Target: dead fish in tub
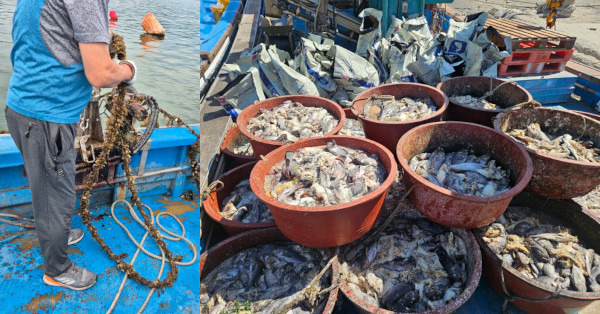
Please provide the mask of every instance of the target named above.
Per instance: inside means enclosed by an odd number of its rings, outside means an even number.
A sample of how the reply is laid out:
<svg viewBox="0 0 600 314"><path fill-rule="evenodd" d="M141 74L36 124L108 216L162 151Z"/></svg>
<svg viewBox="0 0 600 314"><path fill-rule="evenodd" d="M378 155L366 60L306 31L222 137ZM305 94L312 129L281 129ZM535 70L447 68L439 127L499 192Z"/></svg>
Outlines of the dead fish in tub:
<svg viewBox="0 0 600 314"><path fill-rule="evenodd" d="M287 100L280 105L274 108L268 110L260 109L258 114L248 121L247 130L256 137L277 142L294 142L301 139L318 136L322 136L331 131L338 125L339 120L326 109L319 107L304 106L300 103Z"/></svg>
<svg viewBox="0 0 600 314"><path fill-rule="evenodd" d="M538 123L533 123L522 129L514 129L507 133L511 137L528 148L538 152L548 154L555 157L588 162L600 162L600 147L590 140L583 140L576 138L569 134L547 134L543 131Z"/></svg>
<svg viewBox="0 0 600 314"><path fill-rule="evenodd" d="M409 161L410 168L429 181L439 186L450 190L457 193L484 197L491 196L507 191L510 187L510 171L497 165L495 161L487 154L478 156L471 152L465 149L454 152L447 153L441 148L437 148L433 153L423 153L413 156Z"/></svg>
<svg viewBox="0 0 600 314"><path fill-rule="evenodd" d="M248 139L245 135L241 134L236 138L234 140L232 146L232 152L237 155L252 156L254 155L253 149Z"/></svg>
<svg viewBox="0 0 600 314"><path fill-rule="evenodd" d="M464 95L460 96L455 96L449 97L449 100L455 103L467 106L478 109L483 109L490 110L503 109L493 103L491 103L484 99L478 100L480 98L469 95Z"/></svg>
<svg viewBox="0 0 600 314"><path fill-rule="evenodd" d="M239 182L229 196L224 199L222 203L222 209L221 214L225 219L248 223L272 222L273 218L266 204L259 200L251 190L249 180L244 180Z"/></svg>
<svg viewBox="0 0 600 314"><path fill-rule="evenodd" d="M343 135L359 137L365 138L365 134L361 124L360 123L357 119L353 119L347 118L345 121L344 125L340 130L337 135Z"/></svg>
<svg viewBox="0 0 600 314"><path fill-rule="evenodd" d="M416 99L408 97L404 97L397 101L393 95L380 95L368 100L365 104L362 111L365 118L383 121L407 121L419 119L433 114L437 109L430 98Z"/></svg>
<svg viewBox="0 0 600 314"><path fill-rule="evenodd" d="M586 195L581 197L576 198L572 199L584 207L589 211L596 215L598 217L600 217L600 185Z"/></svg>
<svg viewBox="0 0 600 314"><path fill-rule="evenodd" d="M482 238L494 253L500 257L504 263L517 270L525 277L556 288L580 292L600 292L600 256L594 250L586 248L577 238L573 230L562 226L553 225L532 217L527 217L522 207L508 207L505 213L495 222L479 229Z"/></svg>
<svg viewBox="0 0 600 314"><path fill-rule="evenodd" d="M323 250L304 247L290 242L278 242L258 246L240 252L224 261L207 276L201 279L201 313L220 313L233 310L236 306L236 302L250 302L252 313L273 313L300 297L304 289L328 262L327 256ZM319 296L313 305L307 300L301 301L292 309L293 313L321 313L326 305L327 294ZM332 285L330 271L326 271L316 287L318 292Z"/></svg>
<svg viewBox="0 0 600 314"><path fill-rule="evenodd" d="M342 278L357 297L372 305L392 311L405 312L422 312L439 308L443 306L460 295L467 284L467 252L466 245L461 237L457 236L448 228L424 219L409 219L398 217L371 243L364 243L359 240L344 247L341 254L342 270ZM363 254L356 254L362 250Z"/></svg>
<svg viewBox="0 0 600 314"><path fill-rule="evenodd" d="M346 203L359 198L378 188L386 179L387 173L384 167L380 162L377 154L370 154L363 150L337 145L334 140L322 146L302 148L294 152L287 152L284 159L273 167L266 176L264 185L265 193L271 197L288 204L309 207L326 206Z"/></svg>

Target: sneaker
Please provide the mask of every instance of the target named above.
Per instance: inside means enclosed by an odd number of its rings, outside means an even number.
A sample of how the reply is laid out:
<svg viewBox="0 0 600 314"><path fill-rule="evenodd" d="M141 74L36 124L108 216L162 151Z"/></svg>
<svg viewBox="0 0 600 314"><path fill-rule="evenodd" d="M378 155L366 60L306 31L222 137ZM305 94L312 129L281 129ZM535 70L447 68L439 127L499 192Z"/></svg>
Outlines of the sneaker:
<svg viewBox="0 0 600 314"><path fill-rule="evenodd" d="M68 244L69 246L77 243L81 241L81 240L84 236L84 234L83 230L79 229L70 229L68 241Z"/></svg>
<svg viewBox="0 0 600 314"><path fill-rule="evenodd" d="M97 276L96 274L85 269L79 267L73 264L67 271L60 275L56 276L52 278L46 275L43 276L43 280L47 285L59 287L63 287L79 291L87 289L91 287L95 284L97 280Z"/></svg>

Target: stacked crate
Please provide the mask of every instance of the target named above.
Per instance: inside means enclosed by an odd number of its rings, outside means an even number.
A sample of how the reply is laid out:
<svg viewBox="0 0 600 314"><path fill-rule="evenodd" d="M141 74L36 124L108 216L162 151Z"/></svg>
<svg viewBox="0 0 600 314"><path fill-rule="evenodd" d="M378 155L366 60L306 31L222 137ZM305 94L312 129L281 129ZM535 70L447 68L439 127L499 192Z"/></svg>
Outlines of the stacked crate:
<svg viewBox="0 0 600 314"><path fill-rule="evenodd" d="M565 70L566 64L570 59L574 51L574 46L576 38L540 27L531 25L520 21L512 20L505 20L487 19L486 26L491 26L495 29L504 37L510 37L512 45L512 55L503 59L501 64L498 67L498 76L538 75L561 72Z"/></svg>

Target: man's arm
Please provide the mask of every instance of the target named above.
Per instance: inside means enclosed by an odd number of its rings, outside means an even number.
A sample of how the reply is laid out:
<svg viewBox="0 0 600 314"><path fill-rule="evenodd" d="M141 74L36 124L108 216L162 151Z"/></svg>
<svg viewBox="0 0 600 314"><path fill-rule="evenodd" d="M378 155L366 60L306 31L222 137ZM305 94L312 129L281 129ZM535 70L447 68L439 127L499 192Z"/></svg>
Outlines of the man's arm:
<svg viewBox="0 0 600 314"><path fill-rule="evenodd" d="M133 68L126 64L119 65L113 62L110 58L108 44L104 43L81 43L80 41L79 46L84 68L85 75L91 85L103 88L110 88L115 86L122 82L133 78Z"/></svg>

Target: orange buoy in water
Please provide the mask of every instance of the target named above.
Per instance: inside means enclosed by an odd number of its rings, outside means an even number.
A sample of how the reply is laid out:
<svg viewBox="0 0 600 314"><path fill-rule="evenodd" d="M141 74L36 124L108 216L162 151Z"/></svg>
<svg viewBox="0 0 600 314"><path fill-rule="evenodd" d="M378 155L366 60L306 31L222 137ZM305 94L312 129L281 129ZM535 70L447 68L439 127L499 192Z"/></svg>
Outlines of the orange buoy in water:
<svg viewBox="0 0 600 314"><path fill-rule="evenodd" d="M141 24L143 28L146 32L150 34L164 36L165 34L165 30L152 13L148 13L144 18Z"/></svg>
<svg viewBox="0 0 600 314"><path fill-rule="evenodd" d="M112 9L109 13L109 16L111 20L118 20L118 16L116 12L113 10Z"/></svg>

